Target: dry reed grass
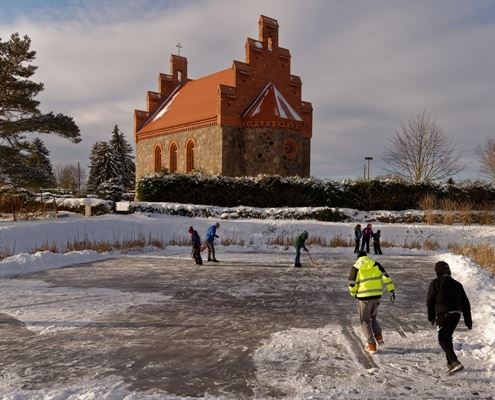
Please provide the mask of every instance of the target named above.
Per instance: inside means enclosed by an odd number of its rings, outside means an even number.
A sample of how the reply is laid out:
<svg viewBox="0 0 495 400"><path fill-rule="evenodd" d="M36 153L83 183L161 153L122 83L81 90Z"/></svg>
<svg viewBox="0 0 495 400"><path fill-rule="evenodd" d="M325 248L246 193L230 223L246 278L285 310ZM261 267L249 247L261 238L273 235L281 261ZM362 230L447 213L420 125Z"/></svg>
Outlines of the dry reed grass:
<svg viewBox="0 0 495 400"><path fill-rule="evenodd" d="M239 239L236 237L230 238L226 237L222 237L221 242L220 240L221 245L225 246L236 245L243 246L245 245L245 241L243 239Z"/></svg>
<svg viewBox="0 0 495 400"><path fill-rule="evenodd" d="M440 247L439 243L436 241L428 239L427 239L423 242L422 247L422 249L431 251L436 250L438 250Z"/></svg>
<svg viewBox="0 0 495 400"><path fill-rule="evenodd" d="M122 251L133 250L150 246L161 249L165 247L163 240L150 235L146 237L140 233L137 237L125 238L117 240L115 238L113 242L104 240L100 241L92 241L88 239L78 240L68 240L63 248L61 248L54 242L50 242L46 241L32 249L29 253L33 254L39 252L48 251L54 253L65 253L73 251L78 251L91 250L99 253L108 252L116 249ZM0 251L0 260L10 257L15 254L13 253L15 252L4 249ZM188 240L186 245L190 245L190 240Z"/></svg>
<svg viewBox="0 0 495 400"><path fill-rule="evenodd" d="M465 201L464 202L460 202L458 203L459 219L460 222L465 225L469 225L472 221L473 208L474 208L472 203Z"/></svg>
<svg viewBox="0 0 495 400"><path fill-rule="evenodd" d="M427 194L420 200L419 204L419 208L423 211L425 216L425 220L427 224L434 224L436 220L436 216L434 212L434 211L437 207L437 201L435 196L433 195Z"/></svg>
<svg viewBox="0 0 495 400"><path fill-rule="evenodd" d="M330 239L329 244L330 247L352 247L356 244L354 244L354 240L350 239L346 239L341 236L335 236Z"/></svg>
<svg viewBox="0 0 495 400"><path fill-rule="evenodd" d="M450 199L445 199L440 202L440 209L444 212L441 214L442 218L441 217L443 223L447 225L453 225L455 219L455 215L454 210L455 212L458 208L458 203Z"/></svg>
<svg viewBox="0 0 495 400"><path fill-rule="evenodd" d="M421 249L422 245L419 241L415 240L413 240L410 242L409 243L406 239L402 245L403 248L414 249Z"/></svg>
<svg viewBox="0 0 495 400"><path fill-rule="evenodd" d="M290 238L283 235L280 235L273 238L268 239L267 245L278 246L283 246L288 247L293 245L294 239L295 238ZM255 243L250 243L253 244Z"/></svg>
<svg viewBox="0 0 495 400"><path fill-rule="evenodd" d="M13 256L13 252L10 251L6 249L0 249L0 260Z"/></svg>
<svg viewBox="0 0 495 400"><path fill-rule="evenodd" d="M492 225L495 221L494 215L493 211L488 211L484 210L479 213L479 223L482 225Z"/></svg>
<svg viewBox="0 0 495 400"><path fill-rule="evenodd" d="M55 242L45 242L33 249L31 253L42 251L49 251L53 253L62 253L74 251L92 250L98 252L107 252L114 249L123 250L139 249L149 246L162 249L165 245L163 239L140 234L135 237L120 239L112 242L106 241L77 240L67 241L65 248L59 248ZM468 257L488 271L495 276L495 249L487 244L475 245L460 245L453 243L447 246L451 252ZM354 247L354 241L340 236L334 236L328 240L318 236L309 236L307 245L316 245L324 247ZM429 250L438 250L440 246L438 241L427 239L423 242L415 240L409 242L405 241L401 246L405 248ZM279 245L287 249L293 246L294 238L282 235L268 240L267 245ZM179 246L191 246L191 241L189 237L173 237L166 245ZM222 246L237 245L244 246L246 242L237 238L228 238L224 237L221 241ZM381 240L381 248L395 247L400 246L393 241ZM7 249L0 249L0 260L11 256L15 253ZM253 238L249 243L253 245Z"/></svg>
<svg viewBox="0 0 495 400"><path fill-rule="evenodd" d="M468 257L476 263L481 266L493 275L495 275L495 249L491 246L486 244L472 245L464 245L451 244L447 247L451 252Z"/></svg>
<svg viewBox="0 0 495 400"><path fill-rule="evenodd" d="M33 252L39 252L48 251L54 253L58 253L59 251L57 244L55 242L49 243L50 242L45 242L40 245L41 246L36 246Z"/></svg>
<svg viewBox="0 0 495 400"><path fill-rule="evenodd" d="M318 245L323 247L327 247L328 245L326 239L318 236L310 236L307 241L307 245Z"/></svg>
<svg viewBox="0 0 495 400"><path fill-rule="evenodd" d="M495 223L495 217L492 203L487 203L477 207L473 203L466 201L456 201L449 199L438 201L434 195L426 194L420 201L418 205L420 209L424 212L424 222L431 225L436 224L441 224L452 225L456 223L460 223L465 225L474 224L488 225Z"/></svg>

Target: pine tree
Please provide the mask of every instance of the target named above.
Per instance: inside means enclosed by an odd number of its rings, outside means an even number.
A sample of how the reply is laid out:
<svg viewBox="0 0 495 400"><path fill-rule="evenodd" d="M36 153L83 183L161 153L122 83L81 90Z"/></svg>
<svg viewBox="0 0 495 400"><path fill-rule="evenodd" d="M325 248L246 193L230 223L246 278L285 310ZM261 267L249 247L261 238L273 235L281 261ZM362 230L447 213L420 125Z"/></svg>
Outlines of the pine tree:
<svg viewBox="0 0 495 400"><path fill-rule="evenodd" d="M31 187L41 188L44 187L55 187L55 178L54 176L51 162L49 158L49 152L40 138L35 138L30 145L29 152L26 157L27 165L29 169L29 176L26 180L26 186Z"/></svg>
<svg viewBox="0 0 495 400"><path fill-rule="evenodd" d="M131 145L126 140L123 133L119 131L118 125L115 126L112 132L112 137L109 143L111 148L114 153L116 163L118 164L119 176L122 177L122 183L125 189L133 189L135 182L135 165L132 154L133 150Z"/></svg>
<svg viewBox="0 0 495 400"><path fill-rule="evenodd" d="M108 142L96 142L91 149L91 152L89 158L90 163L89 170L89 175L87 185L87 190L97 193L99 186L113 178L116 178L121 185L122 183L122 178L119 174L119 169L118 164L115 160L115 157L113 151Z"/></svg>
<svg viewBox="0 0 495 400"><path fill-rule="evenodd" d="M100 179L101 174L99 170L99 150L101 146L102 142L96 142L92 147L90 153L89 159L90 159L89 171L89 175L86 184L86 189L90 192L95 192L97 186Z"/></svg>
<svg viewBox="0 0 495 400"><path fill-rule="evenodd" d="M0 39L0 176L20 185L24 184L29 178L30 168L28 168L29 158L26 154L30 150L31 141L26 138L25 134L32 133L54 134L70 140L74 143L80 142L80 131L72 118L61 114L54 115L52 111L43 115L39 109L39 103L35 98L44 88L43 83L36 83L29 79L35 72L38 67L31 64L37 52L30 50L31 41L28 36L21 37L16 32L5 42Z"/></svg>
<svg viewBox="0 0 495 400"><path fill-rule="evenodd" d="M124 190L133 188L135 180L135 166L132 155L132 148L120 131L117 125L115 125L112 134L111 140L108 142L101 141L94 144L91 150L90 157L90 170L87 185L87 189L105 198L111 199L115 201L120 199Z"/></svg>

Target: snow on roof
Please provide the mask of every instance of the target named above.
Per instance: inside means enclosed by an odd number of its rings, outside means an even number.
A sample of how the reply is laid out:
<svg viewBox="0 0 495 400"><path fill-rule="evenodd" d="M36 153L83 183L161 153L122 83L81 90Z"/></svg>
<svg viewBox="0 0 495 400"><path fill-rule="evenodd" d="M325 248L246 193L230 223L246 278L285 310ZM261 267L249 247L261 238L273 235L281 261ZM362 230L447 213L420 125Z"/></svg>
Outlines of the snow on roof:
<svg viewBox="0 0 495 400"><path fill-rule="evenodd" d="M179 92L179 87L180 86L176 87L167 100L163 103L166 106L162 106L161 110L160 107L157 112L155 114L151 119L151 121L154 121L158 119L164 115L167 111L174 100L177 96Z"/></svg>
<svg viewBox="0 0 495 400"><path fill-rule="evenodd" d="M218 89L221 84L229 86L233 86L233 77L232 68L228 68L224 70L195 80L189 80L182 85L178 86L167 98L158 109L147 121L138 132L140 134L176 127L216 118L217 114Z"/></svg>
<svg viewBox="0 0 495 400"><path fill-rule="evenodd" d="M277 89L273 83L268 83L251 105L242 116L242 118L252 118L256 116L260 116L261 114L278 117L284 119L290 119L299 121L303 121L301 117L283 96L281 92Z"/></svg>
<svg viewBox="0 0 495 400"><path fill-rule="evenodd" d="M275 98L277 102L277 109L281 118L290 119L294 119L300 121L302 121L302 119L299 115L285 99L281 93L279 91L274 85L272 85L275 92Z"/></svg>

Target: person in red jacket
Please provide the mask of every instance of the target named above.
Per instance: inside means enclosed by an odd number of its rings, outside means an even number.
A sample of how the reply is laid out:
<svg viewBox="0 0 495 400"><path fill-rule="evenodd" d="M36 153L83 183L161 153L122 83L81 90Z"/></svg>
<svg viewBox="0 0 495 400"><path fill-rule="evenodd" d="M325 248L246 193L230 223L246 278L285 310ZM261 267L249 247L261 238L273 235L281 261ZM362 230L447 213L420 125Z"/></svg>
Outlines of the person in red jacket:
<svg viewBox="0 0 495 400"><path fill-rule="evenodd" d="M438 334L438 341L446 356L448 369L447 373L450 374L463 369L463 365L458 360L453 348L453 334L460 320L460 315L463 315L464 322L468 329L472 330L472 320L470 303L464 289L462 284L451 277L451 272L448 264L443 261L438 261L435 266L435 270L437 277L430 284L427 296L427 307L428 319L432 325L436 323Z"/></svg>
<svg viewBox="0 0 495 400"><path fill-rule="evenodd" d="M362 232L362 236L361 251L365 250L368 254L370 251L370 240L373 235L372 224L368 223L366 227L367 228L364 228Z"/></svg>

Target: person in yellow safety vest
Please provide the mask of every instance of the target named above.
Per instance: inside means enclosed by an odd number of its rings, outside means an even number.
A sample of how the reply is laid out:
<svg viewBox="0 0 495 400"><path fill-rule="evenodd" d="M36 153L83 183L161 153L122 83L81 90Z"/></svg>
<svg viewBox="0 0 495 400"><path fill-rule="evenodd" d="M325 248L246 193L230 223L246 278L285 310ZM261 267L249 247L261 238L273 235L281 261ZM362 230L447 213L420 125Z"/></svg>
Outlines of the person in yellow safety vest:
<svg viewBox="0 0 495 400"><path fill-rule="evenodd" d="M379 263L367 256L366 251L360 251L357 256L357 260L351 269L349 276L349 291L352 296L357 299L357 308L359 313L361 328L366 339L367 343L365 350L374 354L377 350L377 344L384 345L382 330L377 318L381 298L383 294L383 285L387 289L390 294L390 301L395 302L395 287L392 280L385 270Z"/></svg>

